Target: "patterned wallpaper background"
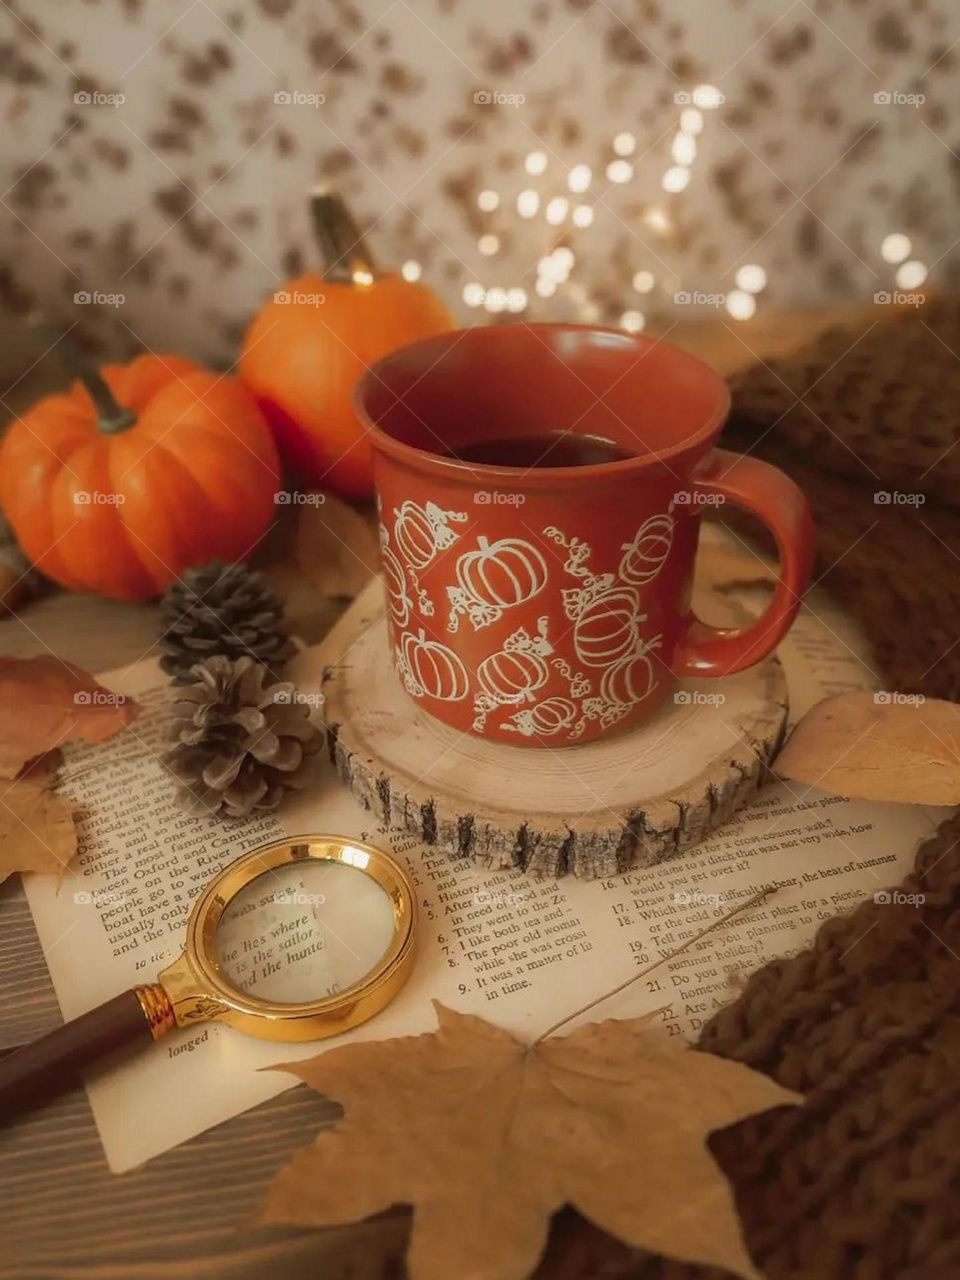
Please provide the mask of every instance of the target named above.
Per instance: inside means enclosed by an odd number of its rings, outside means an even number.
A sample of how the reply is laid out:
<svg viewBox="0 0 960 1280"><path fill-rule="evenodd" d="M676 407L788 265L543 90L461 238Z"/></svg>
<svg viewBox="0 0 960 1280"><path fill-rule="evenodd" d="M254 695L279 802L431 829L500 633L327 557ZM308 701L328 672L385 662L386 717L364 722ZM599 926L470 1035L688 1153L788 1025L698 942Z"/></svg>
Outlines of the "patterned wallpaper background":
<svg viewBox="0 0 960 1280"><path fill-rule="evenodd" d="M320 180L345 192L380 259L436 285L466 322L513 314L540 319L591 319L636 328L698 309L730 320L766 307L951 285L958 277L956 193L960 180L960 8L944 0L326 0L10 0L0 8L3 140L1 307L15 317L37 307L82 327L116 352L141 345L228 361L257 301L315 262L304 193Z"/></svg>

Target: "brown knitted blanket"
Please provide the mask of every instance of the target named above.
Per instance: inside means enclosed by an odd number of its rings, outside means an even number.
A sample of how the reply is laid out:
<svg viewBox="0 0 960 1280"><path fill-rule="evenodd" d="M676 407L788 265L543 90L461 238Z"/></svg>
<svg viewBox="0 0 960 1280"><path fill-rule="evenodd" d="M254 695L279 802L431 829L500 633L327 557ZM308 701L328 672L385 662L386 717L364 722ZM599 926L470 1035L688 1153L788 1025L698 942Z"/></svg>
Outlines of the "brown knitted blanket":
<svg viewBox="0 0 960 1280"><path fill-rule="evenodd" d="M810 948L794 958L772 962L753 974L739 999L716 1015L701 1034L701 1047L746 1063L807 1096L805 1106L762 1115L716 1135L711 1145L734 1186L747 1240L757 1266L769 1280L960 1280L960 813L921 846L903 891L924 896L923 906L866 903L824 924ZM945 299L908 315L896 314L864 332L831 331L798 357L774 367L756 366L735 383L735 412L724 443L776 462L801 482L814 504L818 528L818 572L862 623L874 643L889 687L960 701L960 510L960 368L960 300ZM668 1264L625 1249L569 1214L558 1224L541 1274L551 1280L603 1277L637 1280L715 1280L721 1272Z"/></svg>

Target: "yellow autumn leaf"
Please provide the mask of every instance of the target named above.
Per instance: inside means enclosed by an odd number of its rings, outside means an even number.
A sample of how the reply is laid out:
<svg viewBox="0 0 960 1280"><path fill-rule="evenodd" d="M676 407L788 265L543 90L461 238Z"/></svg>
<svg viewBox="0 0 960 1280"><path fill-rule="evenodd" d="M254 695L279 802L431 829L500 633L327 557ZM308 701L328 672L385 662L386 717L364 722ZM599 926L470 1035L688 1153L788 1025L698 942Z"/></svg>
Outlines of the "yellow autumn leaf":
<svg viewBox="0 0 960 1280"><path fill-rule="evenodd" d="M812 708L796 726L774 765L777 775L849 797L873 800L933 805L954 805L960 803L960 705L948 701L891 693L853 692L827 698Z"/></svg>
<svg viewBox="0 0 960 1280"><path fill-rule="evenodd" d="M706 1145L707 1134L762 1111L802 1099L741 1064L678 1045L648 1018L596 1023L530 1046L479 1017L457 1014L436 1002L439 1030L425 1035L336 1047L306 1061L282 1065L344 1108L345 1118L293 1157L268 1190L262 1218L271 1223L323 1226L352 1222L405 1202L415 1209L407 1266L412 1280L445 1280L470 1275L492 1280L523 1280L533 1271L545 1245L551 1215L566 1203L624 1242L673 1258L721 1267L744 1277L757 1277L746 1250L730 1187Z"/></svg>
<svg viewBox="0 0 960 1280"><path fill-rule="evenodd" d="M15 871L34 871L61 875L76 851L77 838L71 806L68 801L52 792L46 784L32 781L18 781L0 784L0 883Z"/></svg>
<svg viewBox="0 0 960 1280"><path fill-rule="evenodd" d="M133 720L138 709L133 700L107 690L81 669L48 654L26 659L0 656L0 778L14 778L27 761L77 738L98 743L118 732Z"/></svg>

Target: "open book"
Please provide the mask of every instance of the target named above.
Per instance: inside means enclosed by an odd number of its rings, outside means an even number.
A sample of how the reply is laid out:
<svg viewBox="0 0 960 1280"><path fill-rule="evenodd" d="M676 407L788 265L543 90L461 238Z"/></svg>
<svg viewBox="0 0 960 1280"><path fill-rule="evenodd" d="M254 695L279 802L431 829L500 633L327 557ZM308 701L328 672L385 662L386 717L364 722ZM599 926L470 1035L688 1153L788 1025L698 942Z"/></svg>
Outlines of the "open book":
<svg viewBox="0 0 960 1280"><path fill-rule="evenodd" d="M902 878L917 844L944 815L939 810L851 801L804 787L773 784L700 848L657 866L605 881L535 881L519 873L485 872L376 826L328 768L319 787L270 816L227 823L176 807L173 782L161 763L168 691L154 661L101 676L107 686L139 699L144 709L133 725L108 743L70 748L63 786L79 810L80 851L64 879L25 877L27 894L64 1017L74 1017L131 986L149 981L180 952L192 899L224 864L261 842L309 832L347 835L389 847L408 866L420 907L420 941L413 975L394 1003L348 1036L374 1040L434 1029L433 999L482 1017L530 1038L664 956L770 883L778 890L653 971L590 1016L627 1017L658 1009L671 1033L692 1039L716 1009L736 996L745 975L769 958L805 947L822 921ZM111 1169L119 1173L292 1086L289 1074L258 1070L280 1061L310 1056L341 1041L292 1046L262 1041L213 1023L170 1035L91 1079L87 1089ZM787 671L793 719L828 693L872 686L870 668L847 621L821 599L802 613L779 653ZM318 689L324 665L338 656L329 648L335 637L299 656L290 673L302 690Z"/></svg>

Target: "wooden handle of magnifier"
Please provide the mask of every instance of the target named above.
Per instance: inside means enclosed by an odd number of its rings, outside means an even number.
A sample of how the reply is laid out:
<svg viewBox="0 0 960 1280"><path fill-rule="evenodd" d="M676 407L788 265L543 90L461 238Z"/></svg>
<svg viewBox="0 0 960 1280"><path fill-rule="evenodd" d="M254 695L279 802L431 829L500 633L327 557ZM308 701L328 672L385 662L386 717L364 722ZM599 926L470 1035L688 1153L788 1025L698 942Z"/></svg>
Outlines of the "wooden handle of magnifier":
<svg viewBox="0 0 960 1280"><path fill-rule="evenodd" d="M105 1056L139 1040L156 1039L174 1025L172 1006L162 987L153 985L128 990L34 1042L8 1054L0 1060L0 1123L6 1123L20 1113L42 1104L81 1083L84 1070Z"/></svg>

